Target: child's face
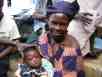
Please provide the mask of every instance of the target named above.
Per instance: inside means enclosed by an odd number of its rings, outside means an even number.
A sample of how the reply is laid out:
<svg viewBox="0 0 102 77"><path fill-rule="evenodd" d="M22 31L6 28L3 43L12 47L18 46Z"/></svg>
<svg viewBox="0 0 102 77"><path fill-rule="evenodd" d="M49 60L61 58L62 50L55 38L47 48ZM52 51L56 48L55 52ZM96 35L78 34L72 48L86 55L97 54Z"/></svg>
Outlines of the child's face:
<svg viewBox="0 0 102 77"><path fill-rule="evenodd" d="M37 68L40 67L41 63L41 55L40 57L39 53L35 52L37 51L32 50L30 51L25 54L25 58L24 59L27 64L31 67Z"/></svg>

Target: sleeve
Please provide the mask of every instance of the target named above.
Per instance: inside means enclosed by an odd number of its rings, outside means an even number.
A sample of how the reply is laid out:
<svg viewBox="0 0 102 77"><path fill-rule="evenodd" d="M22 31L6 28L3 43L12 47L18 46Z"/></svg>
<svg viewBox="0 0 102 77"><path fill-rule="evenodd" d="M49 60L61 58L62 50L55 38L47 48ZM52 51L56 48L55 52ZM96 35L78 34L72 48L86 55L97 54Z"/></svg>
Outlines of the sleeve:
<svg viewBox="0 0 102 77"><path fill-rule="evenodd" d="M50 61L49 61L46 59L42 59L42 68L43 66L48 73L48 77L53 77L53 66Z"/></svg>
<svg viewBox="0 0 102 77"><path fill-rule="evenodd" d="M10 24L12 27L9 33L10 37L10 40L16 39L21 37L17 26L14 20L11 18L10 21L11 23Z"/></svg>

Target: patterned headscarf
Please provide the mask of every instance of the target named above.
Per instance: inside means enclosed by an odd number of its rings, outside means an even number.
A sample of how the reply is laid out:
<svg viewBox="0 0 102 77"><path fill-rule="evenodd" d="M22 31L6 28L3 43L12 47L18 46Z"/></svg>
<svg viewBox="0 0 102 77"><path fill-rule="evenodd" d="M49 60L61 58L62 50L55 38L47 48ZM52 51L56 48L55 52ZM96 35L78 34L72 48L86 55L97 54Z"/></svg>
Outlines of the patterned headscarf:
<svg viewBox="0 0 102 77"><path fill-rule="evenodd" d="M73 3L66 1L59 1L57 2L51 6L50 5L47 9L47 15L49 15L55 13L63 13L68 16L73 17L74 17L75 14L78 13L79 9L80 8L78 3L76 2L78 1L71 2Z"/></svg>

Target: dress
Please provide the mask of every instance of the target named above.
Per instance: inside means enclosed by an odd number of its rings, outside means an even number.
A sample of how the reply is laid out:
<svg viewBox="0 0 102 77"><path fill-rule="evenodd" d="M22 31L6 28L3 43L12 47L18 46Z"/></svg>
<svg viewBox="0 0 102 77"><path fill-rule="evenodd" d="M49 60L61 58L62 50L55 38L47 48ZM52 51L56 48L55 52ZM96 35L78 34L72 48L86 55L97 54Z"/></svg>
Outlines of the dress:
<svg viewBox="0 0 102 77"><path fill-rule="evenodd" d="M41 48L42 52L41 52L43 56L47 58L53 63L54 67L54 77L76 77L74 76L79 77L84 77L84 73L83 70L79 70L80 66L81 67L79 63L78 62L82 57L81 58L81 53L80 48L75 48L67 46L65 46L65 47L59 44L58 45L54 43L51 39L53 37L50 37L50 35L45 33L41 38L40 43L39 43ZM71 51L76 54L73 55L65 55L67 56L63 55L67 50L67 54ZM58 49L57 50L57 51L54 50Z"/></svg>

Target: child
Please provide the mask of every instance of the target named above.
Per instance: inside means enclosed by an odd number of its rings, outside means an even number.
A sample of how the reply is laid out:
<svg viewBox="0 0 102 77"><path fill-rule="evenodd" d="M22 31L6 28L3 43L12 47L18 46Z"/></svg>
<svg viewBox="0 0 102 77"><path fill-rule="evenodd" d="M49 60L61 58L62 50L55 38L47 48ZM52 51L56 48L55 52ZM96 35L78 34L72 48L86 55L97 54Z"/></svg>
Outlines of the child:
<svg viewBox="0 0 102 77"><path fill-rule="evenodd" d="M47 60L42 57L37 46L31 46L33 47L28 47L23 50L23 55L24 53L23 58L23 63L19 64L18 65L17 71L16 71L15 75L18 77L53 77L53 67L51 63Z"/></svg>

